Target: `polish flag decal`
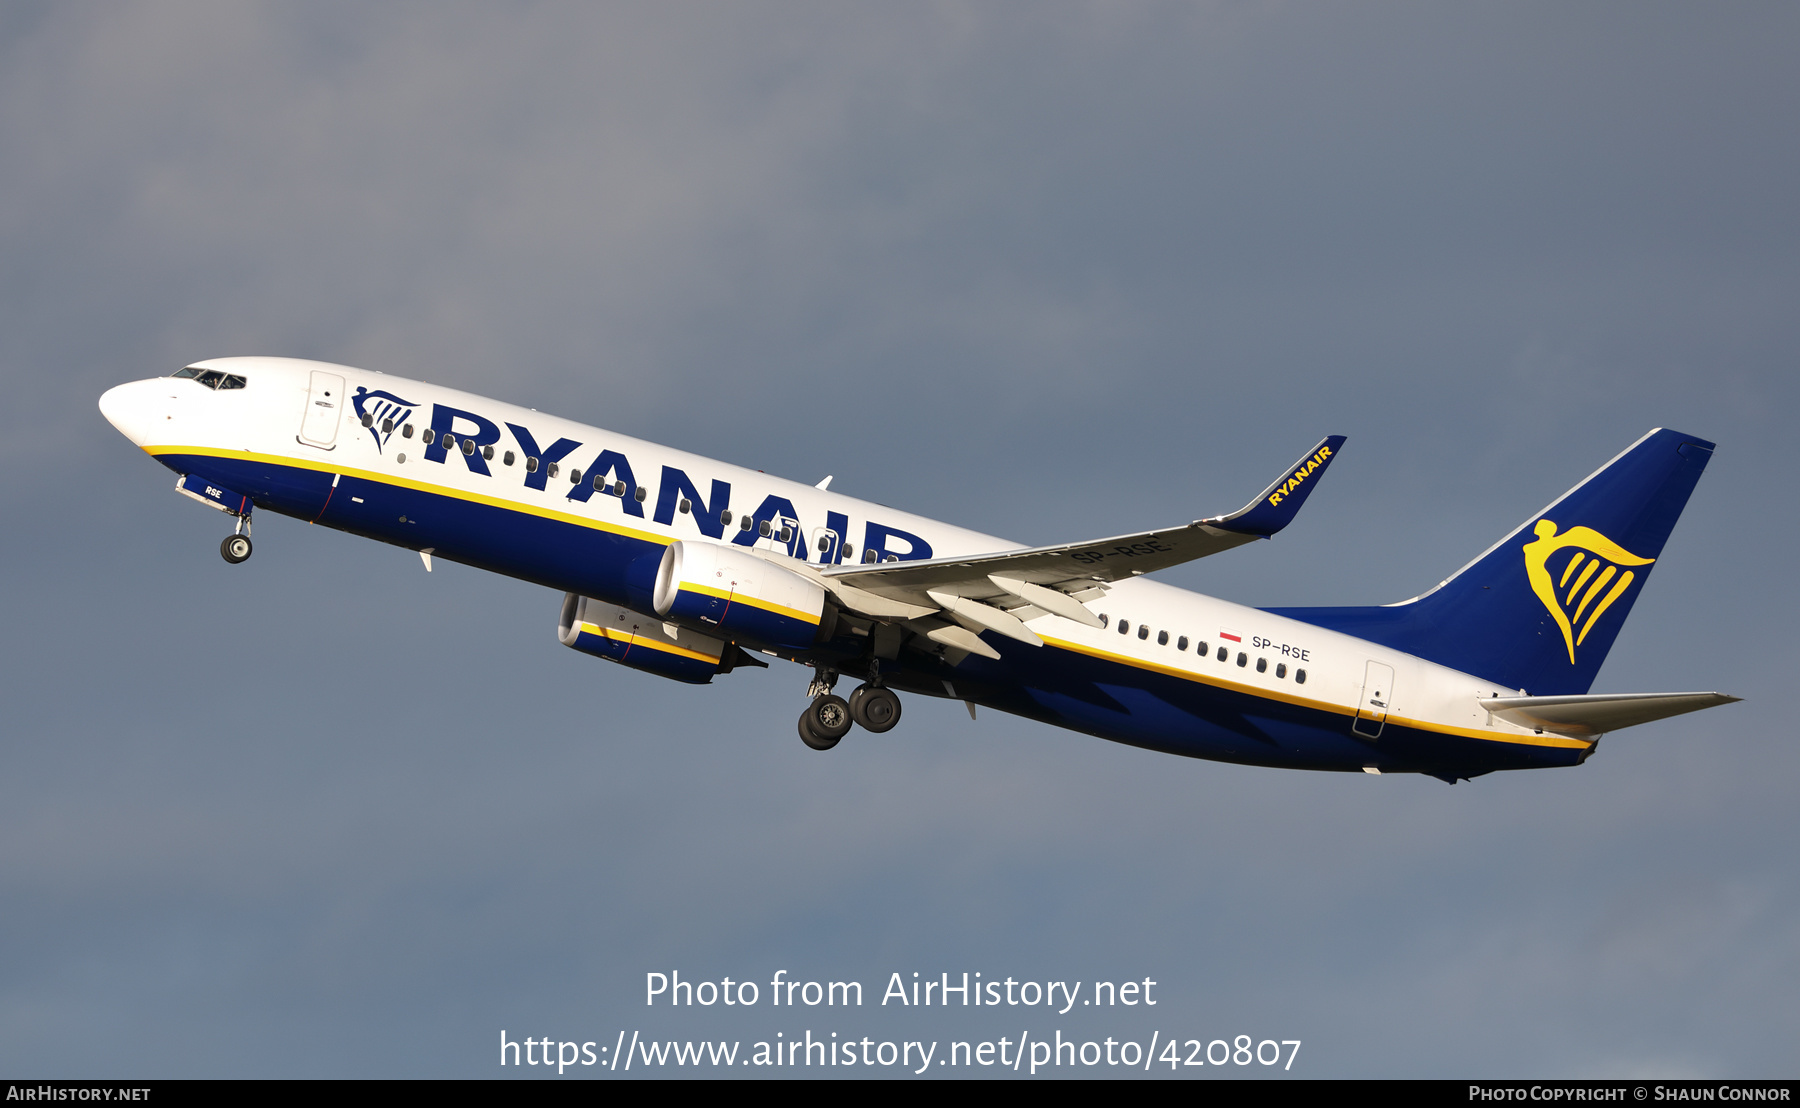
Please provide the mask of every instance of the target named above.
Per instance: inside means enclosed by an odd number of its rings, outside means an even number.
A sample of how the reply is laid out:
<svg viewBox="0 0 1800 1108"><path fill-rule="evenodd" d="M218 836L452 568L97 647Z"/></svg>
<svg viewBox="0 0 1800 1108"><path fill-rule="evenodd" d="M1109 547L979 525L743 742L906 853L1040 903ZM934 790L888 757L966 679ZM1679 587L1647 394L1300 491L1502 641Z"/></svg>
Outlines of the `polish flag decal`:
<svg viewBox="0 0 1800 1108"><path fill-rule="evenodd" d="M1233 631L1221 629L1219 633L1219 639L1241 644L1242 640L1241 636Z"/></svg>

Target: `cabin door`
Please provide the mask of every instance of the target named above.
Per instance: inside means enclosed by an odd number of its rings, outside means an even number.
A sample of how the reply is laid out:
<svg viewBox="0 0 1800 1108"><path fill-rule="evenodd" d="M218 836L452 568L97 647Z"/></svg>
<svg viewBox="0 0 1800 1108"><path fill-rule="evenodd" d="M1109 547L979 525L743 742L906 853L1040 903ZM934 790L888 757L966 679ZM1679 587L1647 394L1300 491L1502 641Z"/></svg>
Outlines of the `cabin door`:
<svg viewBox="0 0 1800 1108"><path fill-rule="evenodd" d="M344 379L338 375L321 371L312 371L302 426L299 437L304 443L332 450L343 409Z"/></svg>

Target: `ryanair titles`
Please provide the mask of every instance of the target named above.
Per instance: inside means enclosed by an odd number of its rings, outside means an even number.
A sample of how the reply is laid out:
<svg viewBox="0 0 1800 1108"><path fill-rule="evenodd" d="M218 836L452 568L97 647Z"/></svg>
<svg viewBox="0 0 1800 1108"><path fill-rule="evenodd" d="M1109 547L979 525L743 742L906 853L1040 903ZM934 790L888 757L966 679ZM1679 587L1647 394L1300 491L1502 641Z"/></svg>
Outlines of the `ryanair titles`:
<svg viewBox="0 0 1800 1108"><path fill-rule="evenodd" d="M1318 452L1301 465L1297 467L1291 475L1271 492L1267 499L1270 506L1279 505L1283 498L1298 488L1315 472L1324 466L1332 455L1331 447L1321 447Z"/></svg>
<svg viewBox="0 0 1800 1108"><path fill-rule="evenodd" d="M588 456L581 442L563 437L541 445L529 429L516 423L505 423L506 432L522 454L523 485L547 493L552 478L570 483L564 499L586 504L597 494L618 498L626 515L671 527L677 514L690 515L701 534L716 541L751 547L761 542L783 547L790 556L823 564L920 560L932 558L931 546L923 537L873 520L864 523L860 547L849 541L851 520L843 513L828 510L823 524L803 533L798 511L789 498L776 494L765 495L753 510L732 510L732 483L712 478L705 493L684 470L663 464L654 489L638 477L629 458L618 450L602 449L584 465L572 461ZM429 428L421 432L424 460L444 465L453 455L460 456L472 473L495 476L489 463L504 435L499 424L476 413L433 402ZM514 452L506 449L499 462L503 467L515 464Z"/></svg>

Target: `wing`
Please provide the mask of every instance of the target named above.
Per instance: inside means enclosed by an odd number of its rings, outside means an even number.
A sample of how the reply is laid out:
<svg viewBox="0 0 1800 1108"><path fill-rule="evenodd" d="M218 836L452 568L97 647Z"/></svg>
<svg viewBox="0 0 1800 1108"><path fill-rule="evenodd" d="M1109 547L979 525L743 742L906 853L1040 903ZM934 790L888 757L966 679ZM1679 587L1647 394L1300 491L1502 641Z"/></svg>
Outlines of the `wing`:
<svg viewBox="0 0 1800 1108"><path fill-rule="evenodd" d="M1162 529L1091 541L930 560L836 567L819 572L823 584L847 610L875 620L908 623L910 628L946 646L995 657L999 655L978 638L981 631L991 630L1031 645L1043 643L1023 622L1051 613L1095 627L1101 623L1081 602L1104 595L1107 584L1205 557L1274 534L1290 523L1346 438L1330 435L1253 500L1236 512Z"/></svg>

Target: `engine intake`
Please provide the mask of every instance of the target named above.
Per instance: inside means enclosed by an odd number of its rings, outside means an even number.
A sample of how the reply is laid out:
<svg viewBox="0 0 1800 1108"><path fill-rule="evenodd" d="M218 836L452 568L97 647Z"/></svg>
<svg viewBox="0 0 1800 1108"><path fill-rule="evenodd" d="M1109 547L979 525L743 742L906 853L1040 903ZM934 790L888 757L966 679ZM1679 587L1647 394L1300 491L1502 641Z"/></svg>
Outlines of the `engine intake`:
<svg viewBox="0 0 1800 1108"><path fill-rule="evenodd" d="M826 590L819 584L754 555L724 545L682 540L669 545L659 567L652 603L658 616L713 628L735 640L745 640L772 648L807 649L830 629Z"/></svg>

